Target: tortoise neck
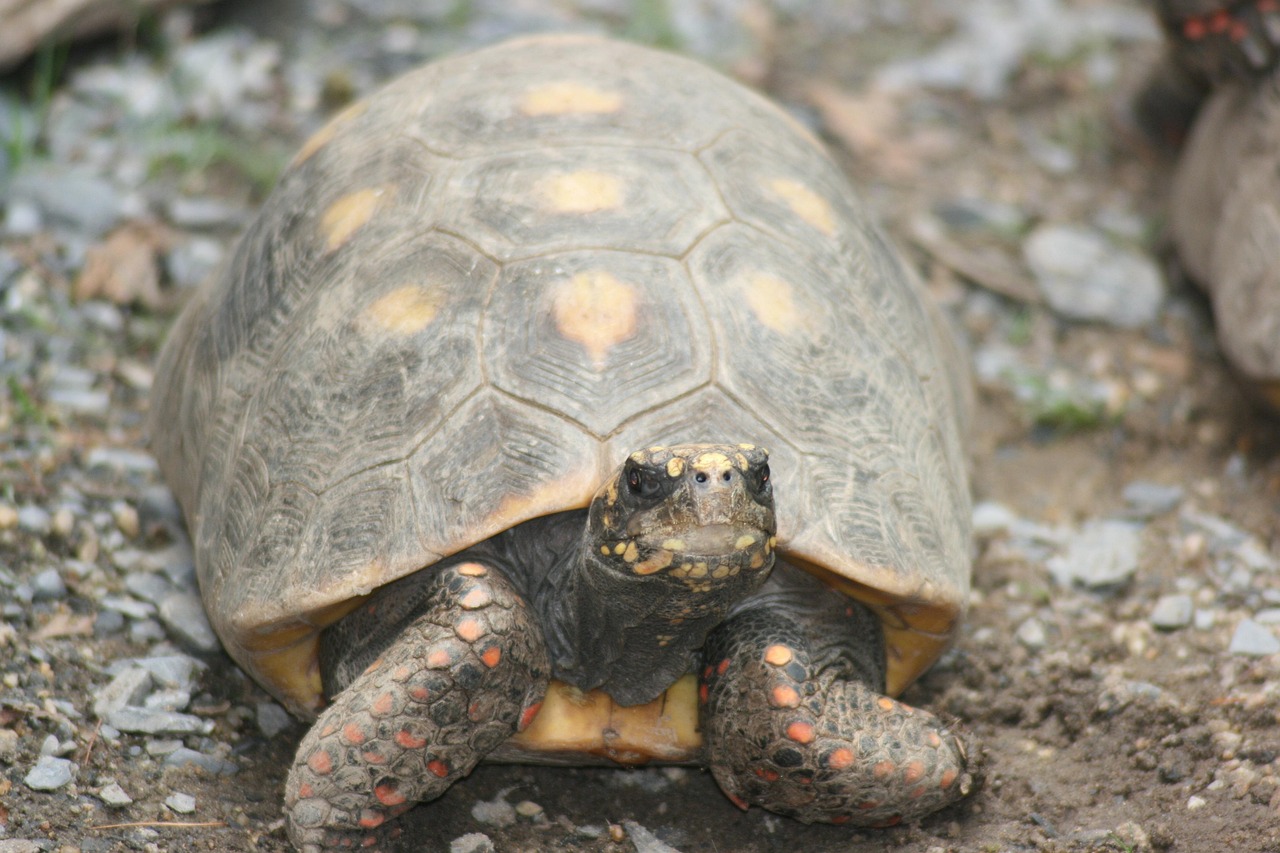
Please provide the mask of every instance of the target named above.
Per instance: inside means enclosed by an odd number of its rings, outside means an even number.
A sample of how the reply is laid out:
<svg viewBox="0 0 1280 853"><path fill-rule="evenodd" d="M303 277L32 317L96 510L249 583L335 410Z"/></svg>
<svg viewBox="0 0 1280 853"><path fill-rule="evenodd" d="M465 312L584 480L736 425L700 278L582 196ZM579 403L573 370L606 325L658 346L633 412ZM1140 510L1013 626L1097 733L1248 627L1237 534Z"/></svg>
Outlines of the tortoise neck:
<svg viewBox="0 0 1280 853"><path fill-rule="evenodd" d="M599 688L624 707L650 701L692 668L706 637L735 603L755 590L768 574L768 570L740 574L731 582L700 590L664 571L648 576L620 573L615 565L600 556L601 544L584 529L581 546L572 557L552 565L534 595L535 605L541 614L554 677L583 690Z"/></svg>

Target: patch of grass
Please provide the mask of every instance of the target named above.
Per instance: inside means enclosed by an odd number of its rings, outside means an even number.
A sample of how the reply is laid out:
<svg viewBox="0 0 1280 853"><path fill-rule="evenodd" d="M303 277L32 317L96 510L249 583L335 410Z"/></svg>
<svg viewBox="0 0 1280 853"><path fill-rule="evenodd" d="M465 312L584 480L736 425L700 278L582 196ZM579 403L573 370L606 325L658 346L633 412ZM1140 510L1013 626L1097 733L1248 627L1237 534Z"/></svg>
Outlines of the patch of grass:
<svg viewBox="0 0 1280 853"><path fill-rule="evenodd" d="M61 78L66 65L68 50L67 45L45 41L38 49L35 55L25 98L26 104L20 103L13 108L3 143L11 170L16 173L24 163L32 162L42 151L45 131L54 90Z"/></svg>
<svg viewBox="0 0 1280 853"><path fill-rule="evenodd" d="M1073 432L1097 428L1113 421L1118 413L1109 412L1106 401L1093 394L1086 388L1074 383L1063 385L1050 382L1045 376L1029 373L1022 373L1008 377L1015 396L1022 404L1026 417L1034 426L1046 427L1065 432Z"/></svg>
<svg viewBox="0 0 1280 853"><path fill-rule="evenodd" d="M205 173L214 168L229 168L247 180L257 196L265 195L275 183L286 162L287 153L281 145L264 141L250 142L237 137L214 123L189 126L167 124L147 128L142 135L152 175L171 168L184 177Z"/></svg>
<svg viewBox="0 0 1280 853"><path fill-rule="evenodd" d="M622 32L623 37L630 40L672 50L678 50L681 46L681 42L673 22L668 0L635 0L631 14Z"/></svg>
<svg viewBox="0 0 1280 853"><path fill-rule="evenodd" d="M6 383L15 416L15 422L20 425L47 428L51 426L52 420L49 416L30 395L16 376L10 375Z"/></svg>

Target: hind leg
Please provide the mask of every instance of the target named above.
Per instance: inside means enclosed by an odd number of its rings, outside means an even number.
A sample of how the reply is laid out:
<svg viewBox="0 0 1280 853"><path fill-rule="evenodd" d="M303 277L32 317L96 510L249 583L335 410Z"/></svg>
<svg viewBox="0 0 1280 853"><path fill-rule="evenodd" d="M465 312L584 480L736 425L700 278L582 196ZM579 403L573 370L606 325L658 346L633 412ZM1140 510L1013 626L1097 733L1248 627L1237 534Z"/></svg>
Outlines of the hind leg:
<svg viewBox="0 0 1280 853"><path fill-rule="evenodd" d="M404 599L395 588L363 606L370 612L353 614L330 645L350 646L350 653L328 668L336 673L357 663L355 679L337 694L301 742L285 788L285 808L290 838L305 853L342 849L382 849L395 829L385 823L422 801L432 800L469 772L489 752L533 719L547 686L548 668L544 641L528 606L502 574L480 562L465 562L438 571L413 590L415 615L367 666L362 654L369 646L364 637L387 624L378 607L383 600L388 611L405 610Z"/></svg>
<svg viewBox="0 0 1280 853"><path fill-rule="evenodd" d="M701 692L705 741L710 767L723 790L741 807L755 805L808 822L846 823L862 826L885 826L920 818L974 791L975 755L969 745L932 715L884 697L884 644L877 617L846 598L811 581L794 579L781 585L772 582L710 635L704 650ZM774 571L784 577L797 571L780 565Z"/></svg>

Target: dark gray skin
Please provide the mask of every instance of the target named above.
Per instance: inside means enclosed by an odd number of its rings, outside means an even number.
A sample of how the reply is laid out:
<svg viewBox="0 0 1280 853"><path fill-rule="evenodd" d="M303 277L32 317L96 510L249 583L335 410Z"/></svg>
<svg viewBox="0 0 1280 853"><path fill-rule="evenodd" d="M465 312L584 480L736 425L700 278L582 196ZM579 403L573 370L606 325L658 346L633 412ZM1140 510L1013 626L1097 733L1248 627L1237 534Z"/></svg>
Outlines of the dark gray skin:
<svg viewBox="0 0 1280 853"><path fill-rule="evenodd" d="M321 650L322 677L332 702L303 740L285 789L290 837L303 851L394 848L395 818L417 802L434 799L535 716L550 677L586 690L600 687L621 705L648 702L690 670L699 674L705 761L728 796L743 808L756 804L801 820L879 826L919 817L972 792L966 744L932 716L884 697L885 647L879 621L870 611L773 556L774 506L766 452L743 445L687 445L638 451L600 491L587 511L562 513L519 526L384 589L323 635ZM696 578L689 568L704 563Z"/></svg>

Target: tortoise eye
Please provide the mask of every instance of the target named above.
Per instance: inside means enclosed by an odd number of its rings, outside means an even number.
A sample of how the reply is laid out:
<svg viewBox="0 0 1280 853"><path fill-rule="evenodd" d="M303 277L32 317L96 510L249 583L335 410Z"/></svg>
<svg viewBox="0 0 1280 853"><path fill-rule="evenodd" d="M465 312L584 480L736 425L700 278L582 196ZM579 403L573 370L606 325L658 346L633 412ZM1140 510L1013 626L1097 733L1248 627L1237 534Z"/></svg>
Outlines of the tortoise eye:
<svg viewBox="0 0 1280 853"><path fill-rule="evenodd" d="M629 465L626 474L627 487L631 493L642 498L650 499L660 496L663 491L665 478L657 473L639 465Z"/></svg>
<svg viewBox="0 0 1280 853"><path fill-rule="evenodd" d="M759 480L762 487L763 486L769 483L771 471L769 465L766 463L760 470Z"/></svg>

